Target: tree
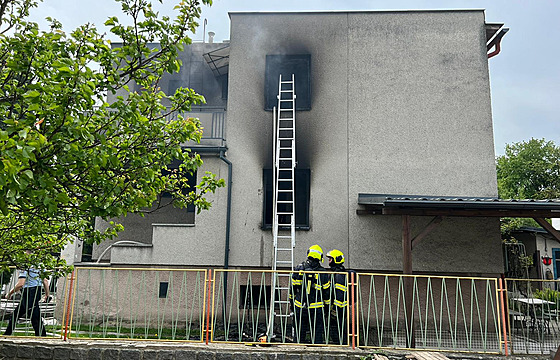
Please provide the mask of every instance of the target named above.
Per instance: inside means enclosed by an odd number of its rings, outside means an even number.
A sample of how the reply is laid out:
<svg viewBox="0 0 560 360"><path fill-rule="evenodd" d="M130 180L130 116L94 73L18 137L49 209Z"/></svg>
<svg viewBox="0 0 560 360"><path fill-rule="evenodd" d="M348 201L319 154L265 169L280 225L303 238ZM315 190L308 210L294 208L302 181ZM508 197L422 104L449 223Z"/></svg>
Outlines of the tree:
<svg viewBox="0 0 560 360"><path fill-rule="evenodd" d="M505 199L541 199L560 198L560 147L556 146L553 141L533 139L506 145L505 154L497 158L498 197ZM524 226L539 227L533 219L509 218L503 218L501 224L503 237L510 239L510 232Z"/></svg>
<svg viewBox="0 0 560 360"><path fill-rule="evenodd" d="M123 226L114 223L110 229L102 233L93 228L95 216L106 220L160 207L158 193L169 192L173 194L174 206L196 205L199 211L211 207L204 195L225 184L209 172L194 189L187 189L187 173L193 173L202 163L201 158L180 146L188 141L199 141L202 133L199 120L181 116L194 105L205 101L191 89L180 88L173 94L164 94L158 87L162 75L179 71L181 64L176 55L190 40L186 34L195 30L202 4L210 5L212 0L184 0L175 7L176 17L160 16L153 8L149 0L117 0L131 25L123 25L115 15L105 22L112 37L119 40L119 46L112 46L106 37L93 24L86 24L67 34L61 30L61 23L49 17L50 29L42 32L36 24L27 20L30 8L38 5L36 0L0 0L0 242L0 269L12 265L20 267L39 264L48 269L68 270L63 261L54 256L70 241L81 239L98 242L114 237ZM165 167L173 161L180 161L180 168L170 171ZM129 91L132 84L140 85L142 91ZM107 102L107 94L114 94L115 101Z"/></svg>
<svg viewBox="0 0 560 360"><path fill-rule="evenodd" d="M544 139L532 139L526 142L524 141L506 145L505 155L497 157L497 166L498 190L500 198L511 199L541 199L560 198L560 147L556 146L553 141L547 141Z"/></svg>

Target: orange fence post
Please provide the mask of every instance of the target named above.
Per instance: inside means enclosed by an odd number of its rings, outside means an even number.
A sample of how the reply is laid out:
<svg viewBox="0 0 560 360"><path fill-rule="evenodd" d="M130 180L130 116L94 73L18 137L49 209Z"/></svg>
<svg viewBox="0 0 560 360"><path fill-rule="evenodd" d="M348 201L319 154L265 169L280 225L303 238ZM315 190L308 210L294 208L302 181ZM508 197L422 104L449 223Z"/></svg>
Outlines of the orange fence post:
<svg viewBox="0 0 560 360"><path fill-rule="evenodd" d="M352 344L352 349L356 349L356 339L355 318L355 274L353 271L351 274L351 315L352 321L351 325L352 329L351 328Z"/></svg>
<svg viewBox="0 0 560 360"><path fill-rule="evenodd" d="M208 278L207 282L208 284L207 288L208 290L207 305L206 312L207 310L206 319L206 340L205 342L207 346L209 343L209 335L210 331L209 329L210 315L211 297L211 293L212 271L210 268L208 271Z"/></svg>
<svg viewBox="0 0 560 360"><path fill-rule="evenodd" d="M72 299L72 293L73 287L74 275L75 269L71 274L69 291L68 296L68 300L66 312L66 318L64 330L64 341L67 341L67 334L69 322L71 305L70 306Z"/></svg>
<svg viewBox="0 0 560 360"><path fill-rule="evenodd" d="M507 356L509 355L508 346L507 334L506 317L506 313L504 305L504 292L506 291L503 286L503 282L502 278L499 278L499 290L498 290L500 294L500 303L502 319L503 334L505 349L505 355Z"/></svg>

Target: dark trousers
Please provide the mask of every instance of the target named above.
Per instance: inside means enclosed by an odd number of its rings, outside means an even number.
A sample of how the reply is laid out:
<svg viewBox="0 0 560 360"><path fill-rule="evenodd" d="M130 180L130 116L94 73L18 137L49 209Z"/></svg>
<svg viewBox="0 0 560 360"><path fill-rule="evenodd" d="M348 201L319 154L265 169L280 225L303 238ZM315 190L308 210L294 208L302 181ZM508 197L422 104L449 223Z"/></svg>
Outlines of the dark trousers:
<svg viewBox="0 0 560 360"><path fill-rule="evenodd" d="M30 318L36 336L46 336L46 330L41 317L39 305L39 301L41 297L41 286L24 288L22 294L21 300L20 302L9 319L8 325L4 334L5 335L11 335L16 325L18 319L22 317Z"/></svg>
<svg viewBox="0 0 560 360"><path fill-rule="evenodd" d="M347 321L348 323L346 307L333 306L333 309L331 310L329 332L331 341L330 343L334 345L347 345Z"/></svg>
<svg viewBox="0 0 560 360"><path fill-rule="evenodd" d="M324 315L323 308L308 309L296 307L295 310L295 319L294 323L296 332L296 341L300 343L324 344ZM306 337L309 333L309 339Z"/></svg>

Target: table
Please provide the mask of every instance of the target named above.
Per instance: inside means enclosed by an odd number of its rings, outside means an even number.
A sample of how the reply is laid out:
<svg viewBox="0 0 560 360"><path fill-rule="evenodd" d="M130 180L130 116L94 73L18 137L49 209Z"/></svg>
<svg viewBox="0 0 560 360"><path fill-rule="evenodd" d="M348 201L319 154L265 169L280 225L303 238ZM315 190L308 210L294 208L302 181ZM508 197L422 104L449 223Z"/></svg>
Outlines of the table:
<svg viewBox="0 0 560 360"><path fill-rule="evenodd" d="M547 329L550 333L550 328L549 323L552 318L550 315L546 314L544 307L546 305L553 305L556 303L545 300L536 298L514 298L513 300L520 303L527 307L527 311L524 315L529 323L532 330L539 329ZM541 309L537 312L536 308Z"/></svg>
<svg viewBox="0 0 560 360"><path fill-rule="evenodd" d="M547 304L552 305L556 303L552 302L536 298L514 298L513 300L518 302L530 305L543 305Z"/></svg>

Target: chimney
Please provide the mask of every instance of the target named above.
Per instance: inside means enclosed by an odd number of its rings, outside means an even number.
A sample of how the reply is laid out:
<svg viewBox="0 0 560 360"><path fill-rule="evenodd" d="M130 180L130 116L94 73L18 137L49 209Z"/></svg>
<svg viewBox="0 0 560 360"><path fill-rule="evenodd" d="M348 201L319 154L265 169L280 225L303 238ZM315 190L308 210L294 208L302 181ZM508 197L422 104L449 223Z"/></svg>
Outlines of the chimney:
<svg viewBox="0 0 560 360"><path fill-rule="evenodd" d="M214 40L215 32L209 31L208 34L209 40L208 38L208 43L212 44Z"/></svg>

